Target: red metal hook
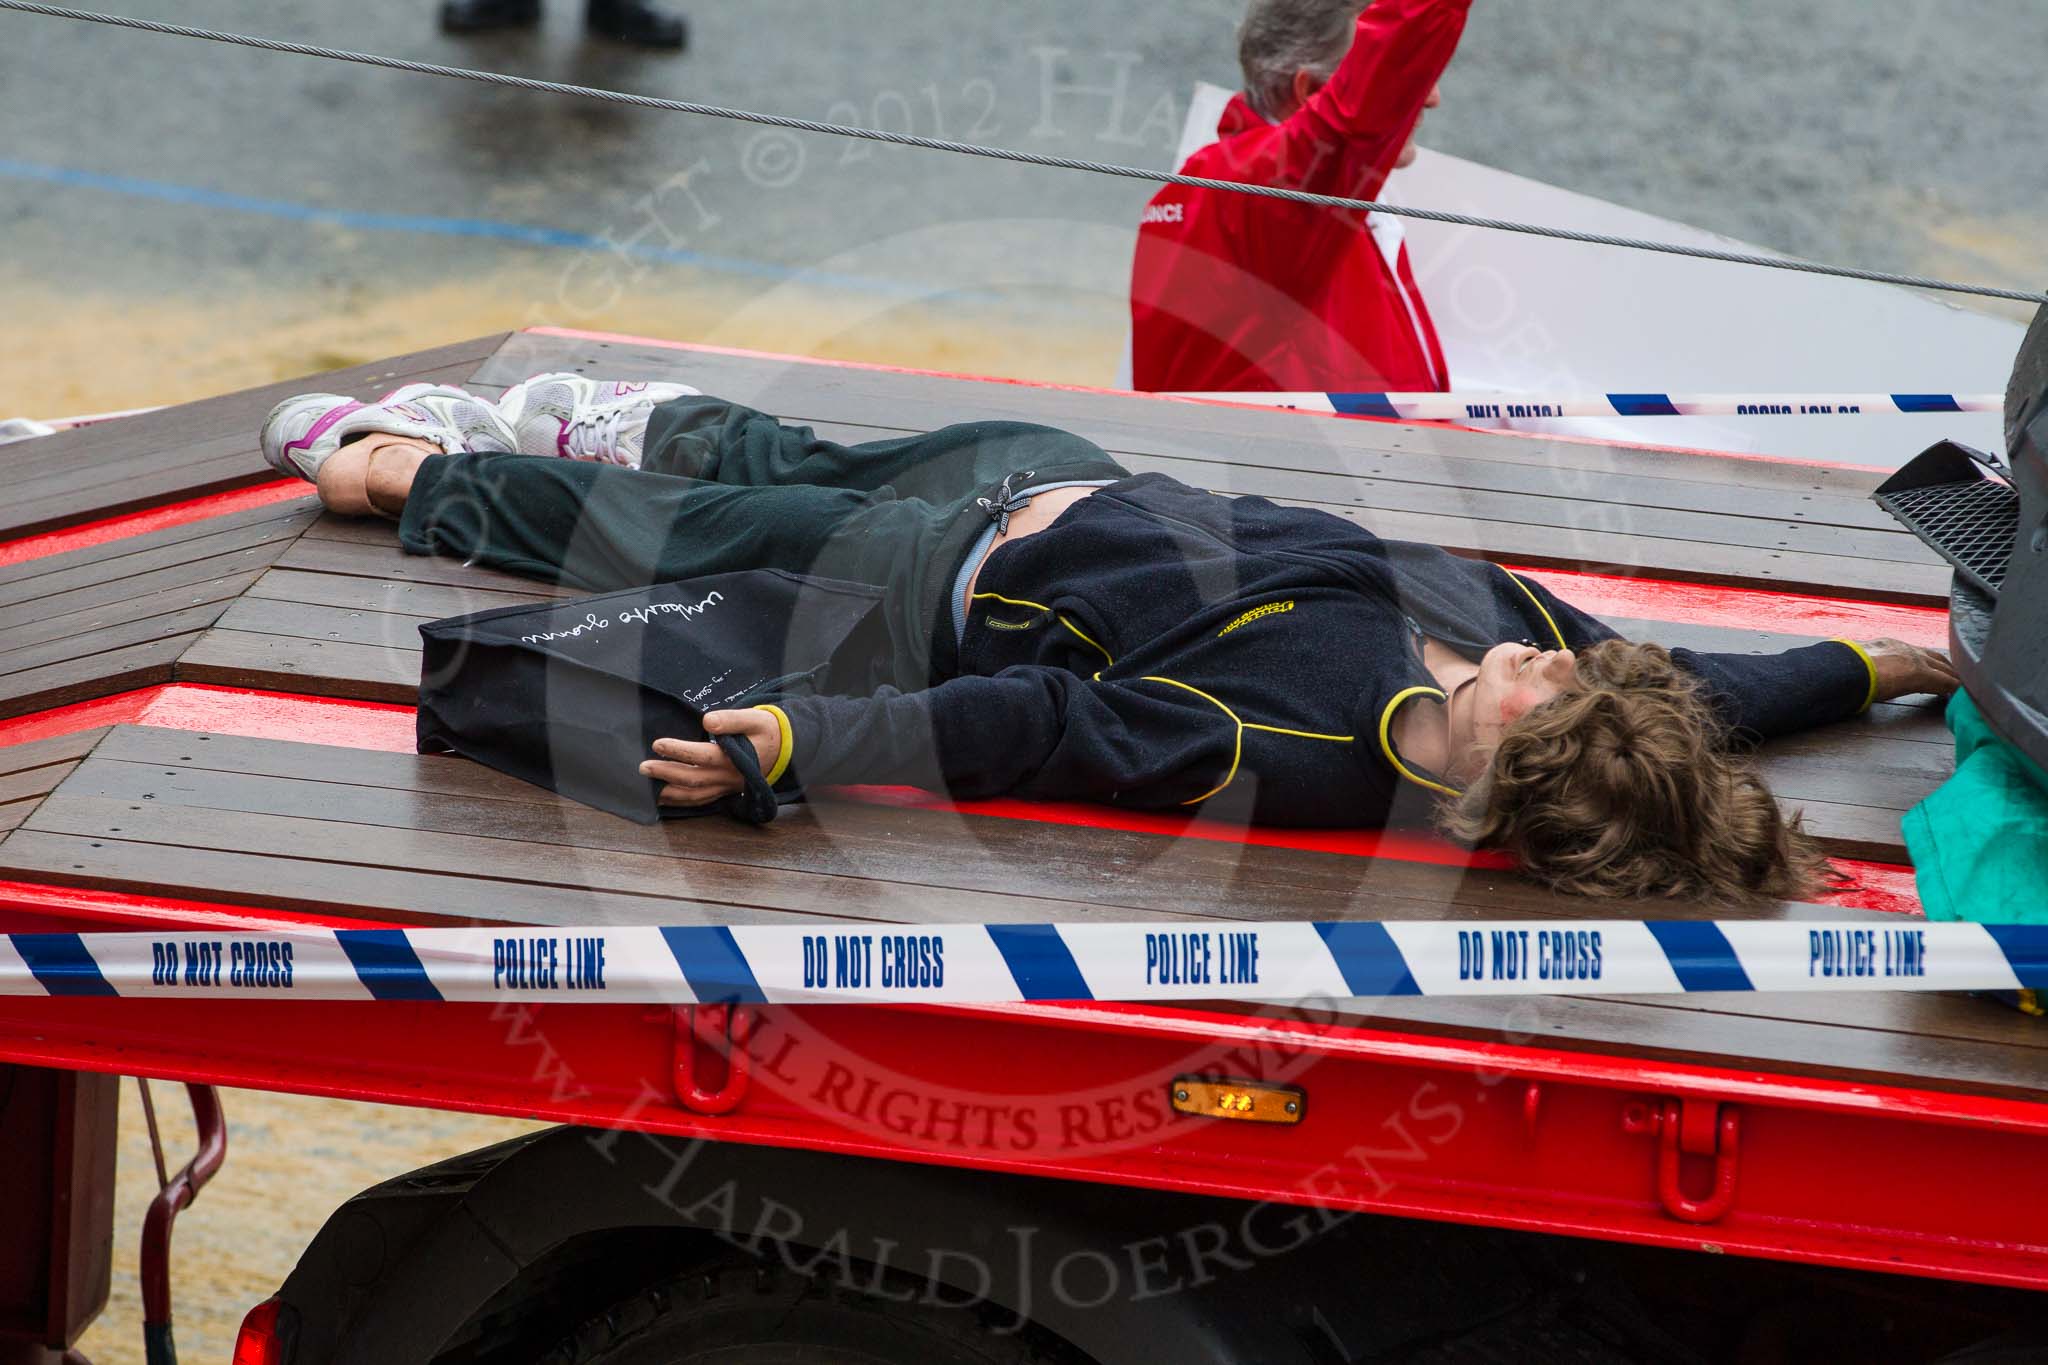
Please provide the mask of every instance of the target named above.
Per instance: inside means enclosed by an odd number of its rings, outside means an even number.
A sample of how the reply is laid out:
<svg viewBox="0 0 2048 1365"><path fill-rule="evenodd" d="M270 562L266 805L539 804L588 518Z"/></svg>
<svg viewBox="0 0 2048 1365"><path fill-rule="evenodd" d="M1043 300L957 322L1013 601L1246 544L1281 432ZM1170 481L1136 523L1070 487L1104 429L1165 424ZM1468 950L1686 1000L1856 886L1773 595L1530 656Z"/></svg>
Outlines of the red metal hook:
<svg viewBox="0 0 2048 1365"><path fill-rule="evenodd" d="M1739 1120L1733 1106L1721 1106L1716 1118L1711 1107L1696 1108L1675 1099L1664 1100L1660 1115L1657 1191L1665 1210L1673 1217L1690 1223L1710 1223L1722 1218L1732 1206L1736 1190L1739 1147ZM1714 1161L1712 1188L1703 1198L1694 1199L1684 1192L1681 1179L1681 1159L1684 1154L1711 1155Z"/></svg>
<svg viewBox="0 0 2048 1365"><path fill-rule="evenodd" d="M740 1005L694 1005L677 1009L674 1055L674 1088L680 1104L694 1112L707 1115L725 1115L738 1108L748 1088L750 1062L744 1043L750 1018ZM723 1059L724 1078L715 1088L706 1086L702 1079L712 1059Z"/></svg>

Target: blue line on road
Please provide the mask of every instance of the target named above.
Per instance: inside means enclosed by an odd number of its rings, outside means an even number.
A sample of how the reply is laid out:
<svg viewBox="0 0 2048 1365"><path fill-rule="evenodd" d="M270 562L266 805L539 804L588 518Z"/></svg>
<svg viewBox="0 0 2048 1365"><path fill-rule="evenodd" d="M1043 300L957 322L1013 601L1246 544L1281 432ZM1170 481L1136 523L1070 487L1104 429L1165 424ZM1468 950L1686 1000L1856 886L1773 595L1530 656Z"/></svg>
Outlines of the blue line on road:
<svg viewBox="0 0 2048 1365"><path fill-rule="evenodd" d="M594 235L549 227L485 219L366 212L322 207L198 187L0 158L0 178L122 194L176 204L363 231L416 233L493 240L540 248L606 252L663 264L682 265L739 276L822 285L862 292L931 299L940 296L915 284L864 276L839 274L641 243L613 243Z"/></svg>

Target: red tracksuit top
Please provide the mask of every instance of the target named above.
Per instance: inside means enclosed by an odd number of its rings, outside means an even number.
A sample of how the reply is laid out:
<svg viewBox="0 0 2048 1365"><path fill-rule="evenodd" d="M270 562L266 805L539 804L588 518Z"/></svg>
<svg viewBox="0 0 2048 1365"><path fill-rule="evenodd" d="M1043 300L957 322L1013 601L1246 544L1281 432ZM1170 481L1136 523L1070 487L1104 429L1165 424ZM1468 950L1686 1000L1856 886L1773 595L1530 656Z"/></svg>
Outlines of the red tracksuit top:
<svg viewBox="0 0 2048 1365"><path fill-rule="evenodd" d="M1134 388L1141 390L1271 391L1441 391L1450 383L1442 352L1403 246L1396 279L1361 214L1169 184L1152 199L1139 230L1131 284ZM1238 94L1219 123L1219 140L1191 156L1183 174L1372 199L1382 188L1462 34L1470 0L1374 0L1359 18L1353 44L1328 83L1282 123L1267 122Z"/></svg>

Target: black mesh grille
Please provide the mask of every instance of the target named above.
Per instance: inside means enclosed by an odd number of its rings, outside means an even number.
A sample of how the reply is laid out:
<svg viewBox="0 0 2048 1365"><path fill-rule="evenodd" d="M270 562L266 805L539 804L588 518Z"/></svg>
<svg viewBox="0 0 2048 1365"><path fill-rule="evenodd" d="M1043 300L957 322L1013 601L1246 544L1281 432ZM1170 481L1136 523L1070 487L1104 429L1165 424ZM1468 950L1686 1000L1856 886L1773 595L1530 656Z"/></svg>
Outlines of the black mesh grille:
<svg viewBox="0 0 2048 1365"><path fill-rule="evenodd" d="M1902 489L1876 495L1880 505L1944 557L1967 579L1994 597L2000 591L2017 533L2020 500L2014 488L1994 479L1977 479Z"/></svg>

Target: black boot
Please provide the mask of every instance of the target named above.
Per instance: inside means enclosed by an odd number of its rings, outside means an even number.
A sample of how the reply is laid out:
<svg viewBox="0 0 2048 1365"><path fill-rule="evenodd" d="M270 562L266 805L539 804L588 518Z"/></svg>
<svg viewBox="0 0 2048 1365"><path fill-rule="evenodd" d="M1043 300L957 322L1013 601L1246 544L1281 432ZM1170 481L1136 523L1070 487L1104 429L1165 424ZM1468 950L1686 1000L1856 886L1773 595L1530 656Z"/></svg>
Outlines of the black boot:
<svg viewBox="0 0 2048 1365"><path fill-rule="evenodd" d="M687 42L687 24L682 15L652 5L643 0L589 0L586 16L587 27L593 32L622 41L648 47L682 49Z"/></svg>
<svg viewBox="0 0 2048 1365"><path fill-rule="evenodd" d="M469 33L501 28L529 26L538 22L541 13L540 0L444 0L439 14L442 30L452 33Z"/></svg>

